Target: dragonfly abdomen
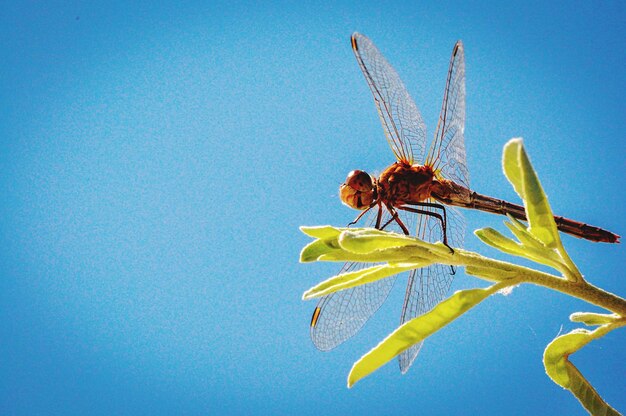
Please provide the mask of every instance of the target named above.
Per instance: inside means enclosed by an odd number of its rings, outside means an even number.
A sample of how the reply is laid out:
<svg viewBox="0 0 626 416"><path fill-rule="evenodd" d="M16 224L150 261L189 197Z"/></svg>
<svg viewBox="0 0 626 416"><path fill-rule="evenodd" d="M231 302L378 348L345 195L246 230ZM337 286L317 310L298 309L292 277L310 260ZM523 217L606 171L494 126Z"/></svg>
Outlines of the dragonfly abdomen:
<svg viewBox="0 0 626 416"><path fill-rule="evenodd" d="M474 192L451 181L443 180L436 182L433 186L432 196L436 199L446 204L469 208L502 215L510 215L517 219L525 221L527 220L524 207L520 205L515 204L499 199L494 198ZM563 232L579 238L583 238L592 241L597 242L618 243L620 236L604 229L594 226L559 216L554 216L555 222L558 229Z"/></svg>
<svg viewBox="0 0 626 416"><path fill-rule="evenodd" d="M558 229L563 232L579 238L581 238L596 242L600 242L615 243L619 242L620 236L598 227L559 216L554 216L555 222ZM476 193L472 192L471 196L472 202L472 208L504 215L508 214L515 218L522 220L527 220L523 206L518 205Z"/></svg>

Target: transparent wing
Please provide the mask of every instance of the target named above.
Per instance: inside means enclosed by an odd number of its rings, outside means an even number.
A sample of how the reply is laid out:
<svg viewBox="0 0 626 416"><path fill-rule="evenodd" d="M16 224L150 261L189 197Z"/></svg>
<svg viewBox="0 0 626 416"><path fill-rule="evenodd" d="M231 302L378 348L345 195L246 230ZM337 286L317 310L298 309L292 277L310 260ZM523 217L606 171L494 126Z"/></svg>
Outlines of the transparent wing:
<svg viewBox="0 0 626 416"><path fill-rule="evenodd" d="M312 341L317 348L323 351L331 350L357 333L369 319L382 305L387 298L398 276L392 276L368 284L330 294L320 300L314 312L310 329ZM340 271L342 273L372 266L374 264L348 262L344 264ZM415 216L401 213L403 222L408 226L414 227L415 221ZM367 221L367 226L375 226L377 210L373 209ZM401 229L394 222L384 229L401 233ZM384 208L381 224L385 224L391 217L388 211Z"/></svg>
<svg viewBox="0 0 626 416"><path fill-rule="evenodd" d="M356 334L385 301L397 277L390 277L366 285L360 286L331 294L322 298L319 303L314 314L319 313L316 323L311 325L311 338L315 346L322 351L329 351ZM348 263L341 269L341 273L371 266L363 263Z"/></svg>
<svg viewBox="0 0 626 416"><path fill-rule="evenodd" d="M429 311L441 301L447 294L453 279L451 267L447 265L436 264L425 268L417 269L415 274L409 275L401 317L401 324L406 322ZM465 222L461 213L453 207L446 207L448 245L449 244L453 247L462 247L465 233ZM440 220L432 216L421 214L417 221L416 235L426 241L442 241L443 233ZM420 342L400 354L398 358L401 372L406 373L416 358L424 342ZM424 210L441 213L442 210L424 206Z"/></svg>
<svg viewBox="0 0 626 416"><path fill-rule="evenodd" d="M375 102L388 143L399 161L411 164L424 161L426 133L425 126L417 108L397 73L371 41L367 37L355 32L352 36L352 47L359 65L373 94Z"/></svg>
<svg viewBox="0 0 626 416"><path fill-rule="evenodd" d="M447 78L442 107L434 139L425 163L432 166L438 174L469 188L469 176L467 167L464 140L465 106L465 67L463 45L459 40L453 49ZM449 265L434 265L418 270L415 275L410 277L407 286L401 319L401 324L429 311L446 296L453 278ZM460 212L451 207L447 207L447 234L449 244L454 247L462 247L465 230L464 220ZM440 221L433 216L419 215L417 235L428 241L440 240L443 234ZM419 343L402 353L399 357L400 371L406 373L416 358L423 343ZM433 208L424 208L431 211L440 211Z"/></svg>
<svg viewBox="0 0 626 416"><path fill-rule="evenodd" d="M466 155L464 141L465 109L465 64L463 46L462 42L458 40L453 50L450 63L441 111L434 139L425 163L431 166L445 178L469 188L469 175L466 162Z"/></svg>

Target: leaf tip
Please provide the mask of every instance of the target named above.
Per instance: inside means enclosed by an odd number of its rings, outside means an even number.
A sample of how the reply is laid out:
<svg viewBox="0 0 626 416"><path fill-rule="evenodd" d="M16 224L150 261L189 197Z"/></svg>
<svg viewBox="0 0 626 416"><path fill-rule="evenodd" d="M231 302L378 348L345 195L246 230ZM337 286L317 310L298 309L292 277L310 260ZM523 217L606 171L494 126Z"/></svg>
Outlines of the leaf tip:
<svg viewBox="0 0 626 416"><path fill-rule="evenodd" d="M304 249L303 249L300 254L299 261L301 263L305 263L314 262L319 257L310 254Z"/></svg>
<svg viewBox="0 0 626 416"><path fill-rule="evenodd" d="M358 364L360 360L353 365L353 366L348 376L347 383L347 388L351 388L363 377L358 375L356 369Z"/></svg>

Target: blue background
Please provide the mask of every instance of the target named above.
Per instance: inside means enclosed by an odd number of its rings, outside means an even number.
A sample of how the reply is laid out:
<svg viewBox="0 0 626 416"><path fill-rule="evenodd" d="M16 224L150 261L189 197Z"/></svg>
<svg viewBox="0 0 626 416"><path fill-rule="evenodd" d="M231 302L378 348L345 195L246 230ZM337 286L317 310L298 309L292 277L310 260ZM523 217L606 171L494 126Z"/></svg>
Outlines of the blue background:
<svg viewBox="0 0 626 416"><path fill-rule="evenodd" d="M351 168L381 172L392 160L369 91L350 50L349 37L355 29L371 38L400 73L433 134L441 102L449 56L457 38L465 42L467 73L466 145L473 189L517 202L500 169L501 148L509 138L522 136L556 213L625 233L624 161L626 123L624 49L626 9L623 2L468 2L449 4L356 2L292 4L109 2L50 2L5 2L0 9L0 375L0 413L15 415L52 414L546 414L586 414L572 396L552 383L544 373L541 358L545 345L559 333L576 327L567 320L571 312L599 309L543 288L522 285L507 297L495 296L429 339L408 375L400 376L395 361L349 390L345 386L350 365L398 324L403 291L398 284L387 303L359 335L329 354L317 351L309 341L308 325L315 303L300 301L302 291L339 270L335 264L298 265L299 250L309 240L297 230L299 225L347 224L356 214L339 203L336 190ZM617 330L572 357L576 364L610 404L625 412L626 334ZM594 244L564 236L570 255L591 282L624 296L624 245ZM504 231L501 217L465 211L468 224L467 248L505 259L480 243L469 231L488 225ZM459 272L452 290L485 284Z"/></svg>

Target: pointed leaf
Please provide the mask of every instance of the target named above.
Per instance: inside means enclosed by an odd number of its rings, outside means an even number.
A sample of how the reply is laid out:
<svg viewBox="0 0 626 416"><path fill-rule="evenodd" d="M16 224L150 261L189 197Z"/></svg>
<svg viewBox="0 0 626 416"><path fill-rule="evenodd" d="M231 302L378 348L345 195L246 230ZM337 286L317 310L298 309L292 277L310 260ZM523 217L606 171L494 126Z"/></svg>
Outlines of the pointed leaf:
<svg viewBox="0 0 626 416"><path fill-rule="evenodd" d="M334 238L338 237L341 232L341 230L335 227L328 225L323 226L301 226L300 229L302 232L308 236L319 239Z"/></svg>
<svg viewBox="0 0 626 416"><path fill-rule="evenodd" d="M578 312L570 315L570 320L573 322L581 322L588 326L592 326L603 325L608 323L612 323L619 319L619 315L615 314L610 314L588 313Z"/></svg>
<svg viewBox="0 0 626 416"><path fill-rule="evenodd" d="M560 239L550 205L537 176L522 145L520 152L520 165L522 173L526 201L525 205L530 224L529 231L549 247L554 248L560 245Z"/></svg>
<svg viewBox="0 0 626 416"><path fill-rule="evenodd" d="M505 226L512 232L522 245L536 249L544 249L545 247L543 243L532 234L525 228L520 228L521 223L517 222L519 223L516 224L512 222L505 222Z"/></svg>
<svg viewBox="0 0 626 416"><path fill-rule="evenodd" d="M351 231L344 231L339 238L339 244L345 249L355 253L370 253L377 250L410 246L416 246L420 245L418 240L399 234L381 231L375 230Z"/></svg>
<svg viewBox="0 0 626 416"><path fill-rule="evenodd" d="M403 247L395 249L380 250L364 254L354 253L347 250L328 250L316 259L318 261L348 261L372 263L386 262L395 263L417 263L427 261L431 262L439 258L424 250L419 251L417 247Z"/></svg>
<svg viewBox="0 0 626 416"><path fill-rule="evenodd" d="M451 322L493 293L498 290L495 285L485 289L474 289L458 291L449 298L441 302L430 311L403 324L375 347L357 361L352 368L348 377L348 387L353 386L356 382L370 374L410 347L423 340Z"/></svg>
<svg viewBox="0 0 626 416"><path fill-rule="evenodd" d="M305 246L302 250L300 254L300 262L304 263L309 262L318 261L322 257L329 254L343 251L339 246L336 239L325 239L321 240L315 240Z"/></svg>
<svg viewBox="0 0 626 416"><path fill-rule="evenodd" d="M487 227L482 229L476 230L474 233L481 241L499 250L509 254L520 256L524 256L524 248L513 240L503 235L495 229Z"/></svg>
<svg viewBox="0 0 626 416"><path fill-rule="evenodd" d="M525 199L524 188L522 182L521 172L519 166L519 150L522 144L522 138L512 139L505 144L503 151L503 170L505 175L522 201Z"/></svg>
<svg viewBox="0 0 626 416"><path fill-rule="evenodd" d="M403 272L416 268L416 265L400 266L392 266L385 264L362 269L334 276L326 280L306 291L303 295L303 300L309 300L313 298L324 296L334 292L365 284Z"/></svg>
<svg viewBox="0 0 626 416"><path fill-rule="evenodd" d="M518 229L522 231L526 231L527 233L527 226L522 222L509 214L506 214L508 220L510 221L511 225Z"/></svg>
<svg viewBox="0 0 626 416"><path fill-rule="evenodd" d="M523 201L529 223L529 231L548 247L553 248L560 246L560 240L550 206L536 174L524 149L523 144L521 139L512 139L505 146L503 153L503 167L505 174Z"/></svg>
<svg viewBox="0 0 626 416"><path fill-rule="evenodd" d="M616 411L603 400L597 392L574 365L569 360L569 356L593 340L601 337L611 330L611 325L603 325L593 331L589 331L584 329L577 329L567 334L555 338L547 347L544 352L544 366L549 377L560 386L569 390L591 414L614 415L620 415Z"/></svg>

